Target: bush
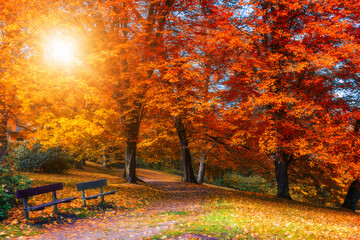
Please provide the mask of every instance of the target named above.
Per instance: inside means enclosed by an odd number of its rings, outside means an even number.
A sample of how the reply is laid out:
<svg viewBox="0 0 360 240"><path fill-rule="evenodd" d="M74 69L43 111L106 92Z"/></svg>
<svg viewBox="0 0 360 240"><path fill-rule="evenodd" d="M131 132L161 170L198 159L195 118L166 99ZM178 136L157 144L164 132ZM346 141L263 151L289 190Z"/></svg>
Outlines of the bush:
<svg viewBox="0 0 360 240"><path fill-rule="evenodd" d="M30 187L30 180L24 176L19 174L14 174L13 168L10 164L6 163L7 159L3 159L0 166L0 182L1 186L0 193L0 222L8 217L8 212L15 203L16 201L16 190L22 189Z"/></svg>
<svg viewBox="0 0 360 240"><path fill-rule="evenodd" d="M258 175L247 176L243 176L235 173L227 173L221 178L215 179L213 183L216 185L228 187L236 189L243 191L262 193L273 194L275 190L275 188L274 184L269 182L265 179Z"/></svg>
<svg viewBox="0 0 360 240"><path fill-rule="evenodd" d="M25 144L15 149L13 156L15 161L17 164L17 169L21 171L28 171L33 172L38 170L49 173L61 173L71 168L73 159L62 147L53 147L46 149L39 143L34 143L31 148L30 148Z"/></svg>

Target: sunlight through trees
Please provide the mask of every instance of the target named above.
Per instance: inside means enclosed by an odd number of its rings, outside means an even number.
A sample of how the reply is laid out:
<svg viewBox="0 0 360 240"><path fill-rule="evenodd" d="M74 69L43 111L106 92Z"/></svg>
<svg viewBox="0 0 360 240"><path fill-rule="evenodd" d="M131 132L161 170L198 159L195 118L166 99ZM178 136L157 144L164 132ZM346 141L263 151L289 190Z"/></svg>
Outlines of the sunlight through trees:
<svg viewBox="0 0 360 240"><path fill-rule="evenodd" d="M212 181L213 176L206 173L217 169L232 171L248 176L255 175L277 184L277 197L291 199L293 194L303 199L317 198L324 202L338 203L343 200L351 183L358 182L360 175L359 155L360 151L359 126L359 73L360 59L359 21L360 4L356 1L259 0L219 1L181 1L175 0L141 1L116 0L104 1L25 1L15 0L1 4L0 75L0 155L8 155L8 135L11 127L16 126L29 135L27 141L39 141L46 147L60 145L75 156L78 168L89 160L100 161L105 165L110 161L124 163L124 177L128 183L137 183L136 169L139 162L177 166L184 176L183 181L191 183ZM346 202L358 202L358 183ZM353 209L355 204L345 204L344 207Z"/></svg>

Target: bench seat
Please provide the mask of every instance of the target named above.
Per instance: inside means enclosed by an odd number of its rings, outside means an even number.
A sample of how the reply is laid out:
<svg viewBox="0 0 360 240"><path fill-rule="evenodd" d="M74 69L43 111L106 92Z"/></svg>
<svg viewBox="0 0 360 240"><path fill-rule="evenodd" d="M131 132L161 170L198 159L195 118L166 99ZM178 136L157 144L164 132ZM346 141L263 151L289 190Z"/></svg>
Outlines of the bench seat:
<svg viewBox="0 0 360 240"><path fill-rule="evenodd" d="M72 197L63 199L58 199L55 201L51 202L38 205L26 208L25 210L28 211L35 211L44 210L45 207L52 206L57 204L71 202L73 200L77 199L77 197Z"/></svg>
<svg viewBox="0 0 360 240"><path fill-rule="evenodd" d="M106 186L107 186L107 180L105 179L99 179L101 180L96 180L87 182L79 183L77 185L77 190L82 192L81 193L82 197L81 198L83 202L83 207L86 207L86 200L96 199L99 197L101 197L101 203L104 203L104 196L114 194L119 191L118 190L106 192L103 192L103 187ZM93 188L99 188L101 193L89 196L85 196L85 190L91 189L95 189Z"/></svg>
<svg viewBox="0 0 360 240"><path fill-rule="evenodd" d="M70 202L73 200L77 199L77 197L70 197L62 199L58 199L56 195L56 191L64 189L63 188L63 183L55 183L53 184L52 184L41 186L30 188L18 190L16 191L16 195L17 199L23 199L23 208L25 219L29 219L29 212L32 211L37 211L44 210L45 207L53 206L53 213L57 215L57 204ZM33 196L42 194L46 194L47 193L52 193L53 197L53 201L34 206L29 206L28 203L28 199Z"/></svg>
<svg viewBox="0 0 360 240"><path fill-rule="evenodd" d="M81 198L82 199L88 200L91 199L95 199L99 197L100 196L102 196L114 194L119 191L117 190L113 191L112 191L98 194L94 195Z"/></svg>

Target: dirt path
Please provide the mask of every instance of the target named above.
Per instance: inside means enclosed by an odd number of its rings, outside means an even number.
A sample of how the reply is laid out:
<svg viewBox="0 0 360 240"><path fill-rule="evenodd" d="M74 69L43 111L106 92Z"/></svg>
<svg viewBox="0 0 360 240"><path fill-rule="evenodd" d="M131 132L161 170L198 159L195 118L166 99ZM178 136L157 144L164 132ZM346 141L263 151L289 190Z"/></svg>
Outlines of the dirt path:
<svg viewBox="0 0 360 240"><path fill-rule="evenodd" d="M205 200L213 197L219 194L224 194L226 190L215 188L214 187L183 183L176 176L172 179L162 173L149 170L139 170L139 177L151 187L155 188L167 194L168 198L151 204L144 209L139 211L118 213L111 216L106 216L89 219L82 219L75 222L74 224L66 226L60 226L57 230L52 229L46 233L28 238L24 237L18 239L57 239L61 240L76 239L124 239L128 240L145 239L160 233L164 230L171 228L176 224L182 223L183 220L180 213L186 211L202 211L202 204ZM154 217L154 215L164 214L164 215L172 213L178 217L168 220L165 216L164 218ZM183 233L185 234L177 239L188 239L195 236ZM200 239L215 239L202 236L196 236Z"/></svg>

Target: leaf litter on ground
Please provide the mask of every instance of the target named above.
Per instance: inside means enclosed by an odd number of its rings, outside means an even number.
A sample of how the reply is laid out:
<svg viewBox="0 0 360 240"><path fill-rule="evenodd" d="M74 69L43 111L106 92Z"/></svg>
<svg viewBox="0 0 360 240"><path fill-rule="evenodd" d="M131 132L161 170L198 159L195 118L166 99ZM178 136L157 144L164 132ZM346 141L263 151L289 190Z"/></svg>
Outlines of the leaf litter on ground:
<svg viewBox="0 0 360 240"><path fill-rule="evenodd" d="M103 178L108 178L108 186L106 190L119 190L118 194L106 196L105 199L109 204L108 208L102 208L97 204L100 200L95 200L86 208L82 208L80 200L75 201L70 206L66 204L59 205L60 215L51 217L52 208L30 214L32 221L24 221L21 206L12 210L9 219L4 222L3 226L14 226L16 221L23 227L16 229L12 229L13 233L0 229L3 234L0 238L13 238L23 234L22 240L31 235L31 239L180 239L265 239L269 238L280 239L360 239L360 214L336 209L329 209L317 206L291 201L280 200L268 195L236 191L205 185L182 183L180 177L151 170L138 169L138 176L146 182L138 184L127 184L121 177L121 172L114 170L103 170L100 166L90 165L81 170L72 170L65 174L47 174L31 173L27 174L34 180L34 185L42 185L54 182L64 182L63 196L75 196L80 194L76 191L76 183ZM33 202L50 200L50 195L48 200L44 197L35 198Z"/></svg>

